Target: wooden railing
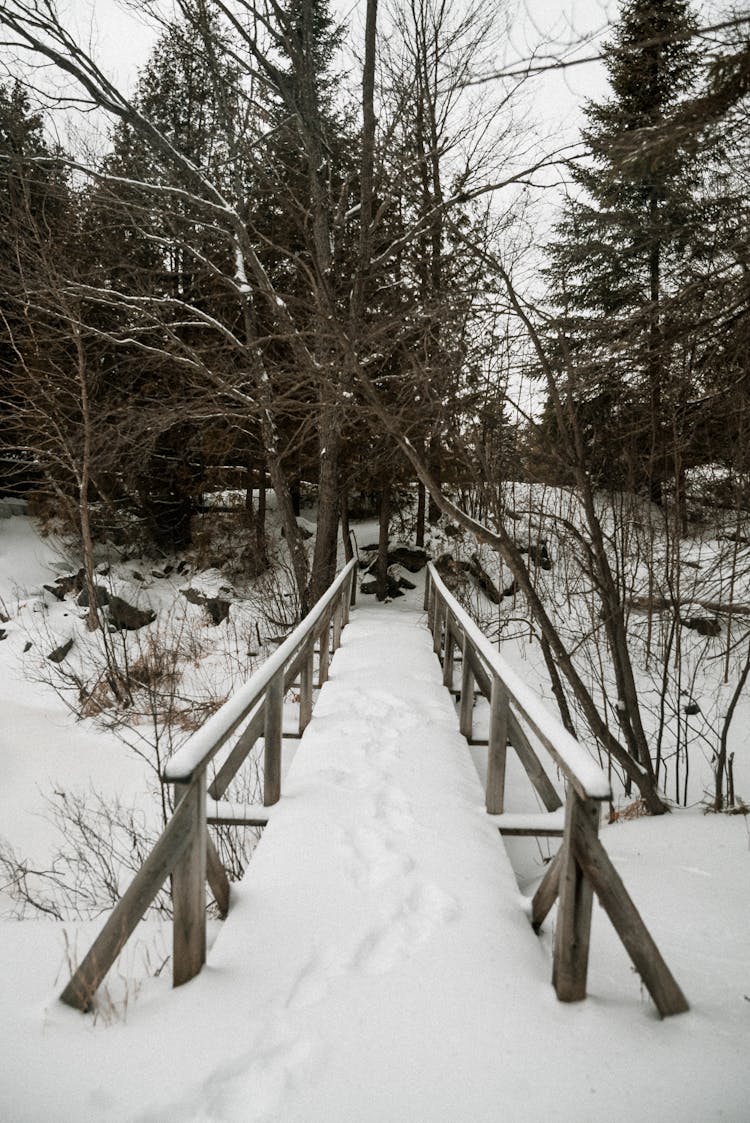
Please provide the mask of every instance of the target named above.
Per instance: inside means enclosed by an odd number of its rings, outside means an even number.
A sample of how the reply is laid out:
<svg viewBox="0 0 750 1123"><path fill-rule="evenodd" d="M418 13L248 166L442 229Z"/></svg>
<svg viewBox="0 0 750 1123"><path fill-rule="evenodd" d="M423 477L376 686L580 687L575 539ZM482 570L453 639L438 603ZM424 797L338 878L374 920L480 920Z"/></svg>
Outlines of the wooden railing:
<svg viewBox="0 0 750 1123"><path fill-rule="evenodd" d="M299 679L299 736L312 718L315 656L318 643L318 687L327 680L330 656L337 649L356 594L356 561L352 559L298 627L253 676L185 744L166 765L162 780L174 786L174 812L154 847L60 997L64 1002L81 1010L87 1010L103 978L168 877L172 877L173 919L173 982L176 987L194 977L204 965L206 952L206 884L207 879L223 916L228 912L230 894L228 878L207 830L209 824L265 825L269 808L279 800L281 792L281 750L283 733L284 694ZM219 802L258 738L264 737L263 807L245 807ZM244 722L246 726L209 783L208 766Z"/></svg>
<svg viewBox="0 0 750 1123"><path fill-rule="evenodd" d="M443 664L443 681L450 690L454 687L456 651L461 653L460 707L459 716L460 730L470 743L488 745L486 807L502 834L559 835L563 840L532 900L532 924L537 932L558 898L552 981L560 1001L576 1001L585 998L588 965L593 893L599 898L662 1017L688 1010L688 1002L669 970L598 837L601 803L612 797L607 776L502 658L446 587L432 564L427 569L424 606L434 641L434 649ZM515 750L547 811L539 816L512 816L504 814L505 763L508 744ZM490 701L488 742L472 741L475 692ZM528 734L532 735L564 776L566 785L565 809L546 772Z"/></svg>

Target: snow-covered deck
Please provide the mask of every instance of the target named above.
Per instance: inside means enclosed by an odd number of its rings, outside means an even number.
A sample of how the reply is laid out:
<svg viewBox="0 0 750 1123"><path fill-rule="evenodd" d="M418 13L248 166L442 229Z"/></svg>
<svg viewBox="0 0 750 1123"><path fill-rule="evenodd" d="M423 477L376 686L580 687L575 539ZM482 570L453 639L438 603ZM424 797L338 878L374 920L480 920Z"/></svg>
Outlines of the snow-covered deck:
<svg viewBox="0 0 750 1123"><path fill-rule="evenodd" d="M696 948L717 949L691 977L692 1012L660 1023L615 938L596 918L590 999L577 1005L559 1004L552 989L550 939L534 937L496 823L483 811L483 795L421 613L396 604L356 608L265 832L200 976L174 991L164 976L126 988L109 1026L61 1005L49 924L3 926L7 961L19 965L0 990L5 1017L0 1103L15 1123L44 1119L220 1123L453 1123L510 1120L688 1119L745 1118L746 1018L738 969L746 936L739 899L731 923L719 874L731 859L735 878L748 877L727 842L733 823L692 816L671 826L679 839L666 859L657 822L630 825L651 860L637 863L648 923L667 930L665 952L680 976L696 963ZM705 897L701 935L683 932L681 914L687 878ZM697 831L714 831L700 868L683 870L682 850ZM37 929L40 941L35 960L22 948ZM714 1076L720 1067L727 1074L717 1098ZM624 846L624 832L611 828L612 845Z"/></svg>

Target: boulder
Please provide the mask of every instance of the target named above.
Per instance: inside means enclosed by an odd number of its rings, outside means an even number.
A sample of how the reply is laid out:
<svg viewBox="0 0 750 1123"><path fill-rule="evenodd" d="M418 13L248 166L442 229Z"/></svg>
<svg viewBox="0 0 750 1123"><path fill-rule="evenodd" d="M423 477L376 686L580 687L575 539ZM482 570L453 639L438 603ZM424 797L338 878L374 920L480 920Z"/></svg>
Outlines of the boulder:
<svg viewBox="0 0 750 1123"><path fill-rule="evenodd" d="M404 595L397 581L389 574L387 578L386 597L393 599ZM361 592L366 595L377 593L377 581L374 577L361 583Z"/></svg>
<svg viewBox="0 0 750 1123"><path fill-rule="evenodd" d="M105 587L99 585L95 585L95 598L97 607L105 607L110 601L110 595L108 591ZM88 608L90 605L88 588L85 584L78 597L76 602L78 606Z"/></svg>
<svg viewBox="0 0 750 1123"><path fill-rule="evenodd" d="M427 565L428 555L424 549L417 547L398 547L388 552L388 565L395 564L400 565L411 573L416 573L423 569Z"/></svg>
<svg viewBox="0 0 750 1123"><path fill-rule="evenodd" d="M549 571L552 567L552 560L549 555L546 544L543 540L535 544L523 545L518 545L519 553L528 555L530 559L538 568Z"/></svg>
<svg viewBox="0 0 750 1123"><path fill-rule="evenodd" d="M218 597L211 597L190 587L180 591L190 603L204 607L213 624L217 626L228 618L231 601Z"/></svg>
<svg viewBox="0 0 750 1123"><path fill-rule="evenodd" d="M64 660L71 649L74 641L71 637L70 639L53 650L47 657L48 660L58 664Z"/></svg>
<svg viewBox="0 0 750 1123"><path fill-rule="evenodd" d="M143 610L131 605L120 597L112 596L109 601L108 609L110 622L118 630L135 631L153 622L156 618L156 613L149 609Z"/></svg>
<svg viewBox="0 0 750 1123"><path fill-rule="evenodd" d="M708 617L693 616L688 618L681 618L681 624L690 629L695 630L698 634L709 637L716 637L721 635L721 626L718 620Z"/></svg>

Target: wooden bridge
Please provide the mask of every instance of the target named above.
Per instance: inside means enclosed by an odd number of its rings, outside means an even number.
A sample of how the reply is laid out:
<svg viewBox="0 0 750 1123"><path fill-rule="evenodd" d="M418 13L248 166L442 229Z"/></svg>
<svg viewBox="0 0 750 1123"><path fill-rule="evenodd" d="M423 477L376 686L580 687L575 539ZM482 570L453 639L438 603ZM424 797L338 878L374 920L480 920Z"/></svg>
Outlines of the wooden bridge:
<svg viewBox="0 0 750 1123"><path fill-rule="evenodd" d="M469 943L485 960L494 958L495 928L507 978L523 973L535 937L557 900L552 979L558 999L568 1003L585 997L594 893L607 913L662 1017L689 1008L598 837L601 804L611 796L607 777L495 651L429 565L422 614L396 607L358 608L348 629L357 569L351 561L309 615L241 689L197 731L167 765L163 780L174 787L174 813L154 848L61 995L63 1002L86 1011L115 959L164 883L171 877L173 904L173 979L175 987L197 976L206 961L206 882L231 930L254 945L256 960L266 939L270 954L304 962L289 993L316 992L351 968L380 975L421 947L435 979L458 975L456 986L476 987L475 979L461 979ZM211 824L268 825L244 879L266 906L249 916L247 904L232 916L233 893L209 833ZM499 834L560 837L560 846L533 898L528 926ZM260 737L264 743L264 803L249 807L226 803L221 798ZM515 815L505 810L506 755L515 752L546 811L536 815ZM292 687L299 694L298 749L282 795L283 706ZM484 807L477 800L477 779L466 743L487 746L487 776ZM475 699L480 695L490 703L487 739L474 734ZM297 947L301 932L315 930L315 954ZM564 806L549 772L564 780ZM286 882L273 874L283 865Z"/></svg>

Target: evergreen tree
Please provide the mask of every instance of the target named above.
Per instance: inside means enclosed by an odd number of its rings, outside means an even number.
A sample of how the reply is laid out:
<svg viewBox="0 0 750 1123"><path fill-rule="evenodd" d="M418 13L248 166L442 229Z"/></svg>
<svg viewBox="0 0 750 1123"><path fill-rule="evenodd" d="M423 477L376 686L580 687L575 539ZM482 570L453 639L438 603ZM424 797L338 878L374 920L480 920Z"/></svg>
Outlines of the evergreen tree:
<svg viewBox="0 0 750 1123"><path fill-rule="evenodd" d="M676 141L655 147L651 142L696 87L699 59L690 39L696 23L686 0L627 0L621 6L619 23L605 53L612 94L609 100L588 104L583 138L589 148L590 161L572 170L575 194L569 201L549 251L551 288L561 313L556 327L567 341L557 359L567 370L578 423L582 431L591 469L604 484L646 487L657 502L674 460L675 417L689 395L686 368L678 353L685 328L678 298L684 285L687 263L706 252L705 232L708 208L702 188L703 153L700 160L693 145Z"/></svg>

